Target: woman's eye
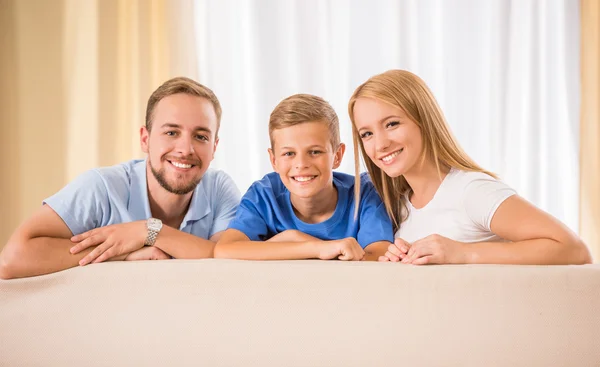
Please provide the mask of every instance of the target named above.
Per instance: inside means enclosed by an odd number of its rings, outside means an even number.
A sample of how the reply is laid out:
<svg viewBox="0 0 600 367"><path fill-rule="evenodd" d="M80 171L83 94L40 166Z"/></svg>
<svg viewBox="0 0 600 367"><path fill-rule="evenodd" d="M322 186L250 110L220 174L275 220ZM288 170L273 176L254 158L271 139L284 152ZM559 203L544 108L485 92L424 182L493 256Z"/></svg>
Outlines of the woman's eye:
<svg viewBox="0 0 600 367"><path fill-rule="evenodd" d="M365 132L361 134L360 133L360 138L363 139L364 139L372 135L372 133L370 132Z"/></svg>
<svg viewBox="0 0 600 367"><path fill-rule="evenodd" d="M400 122L398 121L391 121L386 124L386 128L388 128L396 126L400 124Z"/></svg>

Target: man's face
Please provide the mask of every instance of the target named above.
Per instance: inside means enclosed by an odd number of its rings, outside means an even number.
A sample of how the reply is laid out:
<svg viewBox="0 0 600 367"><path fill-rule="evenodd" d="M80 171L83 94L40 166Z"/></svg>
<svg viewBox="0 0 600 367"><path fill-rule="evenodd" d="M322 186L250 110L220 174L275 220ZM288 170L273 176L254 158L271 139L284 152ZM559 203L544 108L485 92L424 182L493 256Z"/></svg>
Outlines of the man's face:
<svg viewBox="0 0 600 367"><path fill-rule="evenodd" d="M204 98L181 93L168 96L159 101L154 108L150 133L144 126L141 130L141 142L142 150L148 154L148 162L154 178L166 190L175 194L183 195L193 191L198 184L213 158L218 143L217 132L217 117L210 101Z"/></svg>

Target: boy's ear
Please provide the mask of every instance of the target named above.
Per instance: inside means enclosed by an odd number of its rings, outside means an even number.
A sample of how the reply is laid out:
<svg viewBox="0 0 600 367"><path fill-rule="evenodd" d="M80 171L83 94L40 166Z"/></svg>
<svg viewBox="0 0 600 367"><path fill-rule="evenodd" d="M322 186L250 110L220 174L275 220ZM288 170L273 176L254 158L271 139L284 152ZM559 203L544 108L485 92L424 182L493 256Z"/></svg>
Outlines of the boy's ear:
<svg viewBox="0 0 600 367"><path fill-rule="evenodd" d="M272 148L268 148L269 158L270 156L270 162L274 171L277 171L275 160L275 156L273 151Z"/></svg>
<svg viewBox="0 0 600 367"><path fill-rule="evenodd" d="M148 152L148 147L149 133L146 127L144 126L143 125L140 129L140 142L142 151L147 154Z"/></svg>
<svg viewBox="0 0 600 367"><path fill-rule="evenodd" d="M340 165L343 158L343 156L345 152L345 145L344 143L340 143L335 153L333 165L333 169L337 169Z"/></svg>

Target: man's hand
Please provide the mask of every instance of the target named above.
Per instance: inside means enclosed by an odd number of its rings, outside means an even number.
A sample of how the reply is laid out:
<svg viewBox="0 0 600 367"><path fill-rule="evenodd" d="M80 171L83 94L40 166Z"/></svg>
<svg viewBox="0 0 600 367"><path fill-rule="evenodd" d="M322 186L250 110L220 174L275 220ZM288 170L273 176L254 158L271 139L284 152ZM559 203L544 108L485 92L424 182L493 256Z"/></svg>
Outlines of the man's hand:
<svg viewBox="0 0 600 367"><path fill-rule="evenodd" d="M407 254L402 260L403 263L408 263L416 265L433 264L464 264L466 255L463 243L449 239L440 235L434 234L417 241L412 244Z"/></svg>
<svg viewBox="0 0 600 367"><path fill-rule="evenodd" d="M358 243L354 237L350 237L339 240L324 241L323 243L318 244L319 259L325 260L336 259L349 261L350 260L362 260L365 254L365 252Z"/></svg>
<svg viewBox="0 0 600 367"><path fill-rule="evenodd" d="M390 244L384 256L380 256L378 260L383 262L387 261L396 262L403 260L406 256L411 246L409 243L400 238L395 238L393 244Z"/></svg>
<svg viewBox="0 0 600 367"><path fill-rule="evenodd" d="M126 256L125 261L153 260L164 260L172 258L164 252L158 248L153 246L144 246L144 247L131 253Z"/></svg>
<svg viewBox="0 0 600 367"><path fill-rule="evenodd" d="M71 254L75 254L89 247L98 245L95 249L82 259L80 260L79 265L83 265L105 261L113 257L130 253L142 248L147 234L146 221L138 221L111 225L94 229L72 237L71 241L77 244L70 249Z"/></svg>

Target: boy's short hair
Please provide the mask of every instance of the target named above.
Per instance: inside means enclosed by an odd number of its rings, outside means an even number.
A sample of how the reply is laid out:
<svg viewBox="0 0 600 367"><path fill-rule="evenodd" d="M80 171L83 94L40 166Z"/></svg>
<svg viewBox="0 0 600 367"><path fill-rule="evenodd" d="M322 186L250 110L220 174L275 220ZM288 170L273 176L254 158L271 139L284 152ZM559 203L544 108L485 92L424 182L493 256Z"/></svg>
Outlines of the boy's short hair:
<svg viewBox="0 0 600 367"><path fill-rule="evenodd" d="M335 111L329 103L320 97L308 94L297 94L286 98L279 103L271 113L269 123L269 136L272 148L274 147L273 132L275 130L284 128L307 122L322 122L328 126L331 143L334 150L340 145L340 134L338 117Z"/></svg>
<svg viewBox="0 0 600 367"><path fill-rule="evenodd" d="M172 95L181 93L204 98L210 101L213 106L217 119L217 130L214 137L218 136L222 111L219 101L213 91L205 86L189 78L183 77L176 77L166 81L153 92L148 101L145 119L146 128L149 132L152 127L153 112L156 105L164 98Z"/></svg>

